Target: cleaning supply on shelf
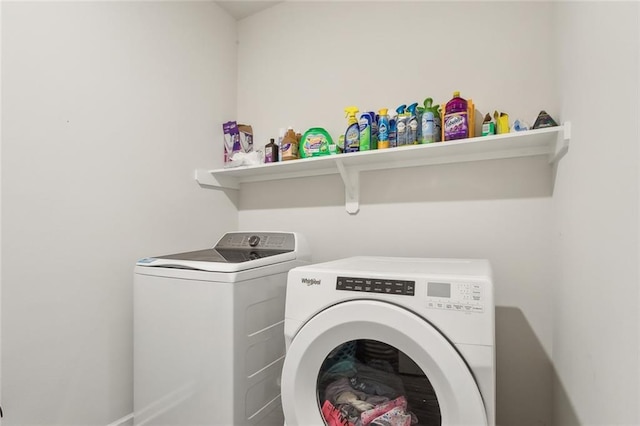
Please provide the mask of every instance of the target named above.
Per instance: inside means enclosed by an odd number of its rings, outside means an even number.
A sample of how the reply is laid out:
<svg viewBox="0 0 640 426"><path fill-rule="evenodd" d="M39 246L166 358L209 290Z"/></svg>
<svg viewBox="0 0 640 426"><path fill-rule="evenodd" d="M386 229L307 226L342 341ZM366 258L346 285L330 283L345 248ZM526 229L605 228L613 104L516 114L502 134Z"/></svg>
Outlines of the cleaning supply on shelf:
<svg viewBox="0 0 640 426"><path fill-rule="evenodd" d="M362 151L372 150L377 148L377 138L374 138L373 128L373 124L375 119L375 113L371 112L366 112L361 114L358 121L359 125L359 150Z"/></svg>
<svg viewBox="0 0 640 426"><path fill-rule="evenodd" d="M484 118L482 125L482 131L481 136L493 135L496 133L495 124L492 120L491 116L488 112Z"/></svg>
<svg viewBox="0 0 640 426"><path fill-rule="evenodd" d="M417 142L418 144L422 143L423 139L422 134L422 120L425 110L426 109L422 106L418 105L416 109L416 115L418 123L417 136Z"/></svg>
<svg viewBox="0 0 640 426"><path fill-rule="evenodd" d="M338 153L340 153L344 152L344 134L341 134L338 139L337 150L338 148Z"/></svg>
<svg viewBox="0 0 640 426"><path fill-rule="evenodd" d="M241 152L242 148L240 142L240 136L238 127L236 121L231 121L223 123L224 149L224 164L229 163L236 152Z"/></svg>
<svg viewBox="0 0 640 426"><path fill-rule="evenodd" d="M265 145L264 163L274 163L279 161L279 147L275 142L274 138L271 138L269 143Z"/></svg>
<svg viewBox="0 0 640 426"><path fill-rule="evenodd" d="M523 120L517 118L514 122L513 129L511 129L515 132L527 131L530 127L528 123Z"/></svg>
<svg viewBox="0 0 640 426"><path fill-rule="evenodd" d="M381 108L378 113L379 117L378 122L378 149L387 149L390 147L389 136L389 123L388 108Z"/></svg>
<svg viewBox="0 0 640 426"><path fill-rule="evenodd" d="M317 127L308 129L301 138L299 149L300 158L316 157L321 156L337 154L337 146L333 141L329 133L325 129Z"/></svg>
<svg viewBox="0 0 640 426"><path fill-rule="evenodd" d="M460 96L460 92L457 91L453 93L453 98L447 102L445 109L444 124L444 139L445 141L469 138L470 136L470 118L468 112L468 104L466 100Z"/></svg>
<svg viewBox="0 0 640 426"><path fill-rule="evenodd" d="M406 111L406 105L404 104L396 108L397 115L396 118L396 146L399 147L407 145L407 141L408 123L409 115Z"/></svg>
<svg viewBox="0 0 640 426"><path fill-rule="evenodd" d="M278 134L278 138L276 142L279 148L280 147L282 146L282 142L286 133L286 129L284 128L280 128Z"/></svg>
<svg viewBox="0 0 640 426"><path fill-rule="evenodd" d="M434 116L433 112L429 110L425 110L422 117L422 139L421 143L432 143L436 142L436 137L437 133Z"/></svg>
<svg viewBox="0 0 640 426"><path fill-rule="evenodd" d="M422 126L422 143L441 142L441 131L442 133L441 120L439 106L437 105L433 105L433 98L426 98L423 103L424 106L423 119L421 122ZM427 112L431 113L433 118L434 132L435 134L432 140L429 142L425 140L425 131L424 126L428 124L424 121L424 117Z"/></svg>
<svg viewBox="0 0 640 426"><path fill-rule="evenodd" d="M253 151L253 130L251 125L243 124L239 124L237 125L240 137L240 144L243 152L248 153Z"/></svg>
<svg viewBox="0 0 640 426"><path fill-rule="evenodd" d="M281 161L286 161L291 160L298 159L299 156L298 151L298 141L296 137L296 134L290 126L284 135L280 149L281 151Z"/></svg>
<svg viewBox="0 0 640 426"><path fill-rule="evenodd" d="M532 128L535 129L550 127L558 126L558 125L555 121L546 111L542 110L536 119Z"/></svg>
<svg viewBox="0 0 640 426"><path fill-rule="evenodd" d="M494 117L496 124L496 134L502 134L509 133L510 131L509 117L507 113L502 112L494 111Z"/></svg>
<svg viewBox="0 0 640 426"><path fill-rule="evenodd" d="M373 119L371 127L372 131L371 133L372 139L372 145L374 148L371 149L377 149L378 147L379 135L378 123L379 119L379 115L372 111L370 113Z"/></svg>
<svg viewBox="0 0 640 426"><path fill-rule="evenodd" d="M393 148L397 147L397 121L395 117L389 119L389 148Z"/></svg>
<svg viewBox="0 0 640 426"><path fill-rule="evenodd" d="M354 152L358 152L360 148L360 134L358 121L356 115L359 111L357 107L353 106L345 108L347 120L347 128L345 132L344 149L344 153Z"/></svg>
<svg viewBox="0 0 640 426"><path fill-rule="evenodd" d="M417 115L417 109L418 103L413 103L407 107L408 118L407 121L406 144L409 145L414 145L418 143L418 131L419 123Z"/></svg>

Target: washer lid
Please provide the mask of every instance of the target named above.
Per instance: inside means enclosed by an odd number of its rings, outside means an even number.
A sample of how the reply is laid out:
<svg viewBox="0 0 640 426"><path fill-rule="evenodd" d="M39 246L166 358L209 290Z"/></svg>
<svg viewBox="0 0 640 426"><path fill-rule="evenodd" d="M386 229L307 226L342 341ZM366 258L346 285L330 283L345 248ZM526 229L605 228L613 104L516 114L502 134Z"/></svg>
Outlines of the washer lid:
<svg viewBox="0 0 640 426"><path fill-rule="evenodd" d="M295 234L291 233L271 232L231 232L224 235L218 242L214 248L146 258L140 260L136 263L141 266L190 269L214 272L235 272L296 259L296 245Z"/></svg>
<svg viewBox="0 0 640 426"><path fill-rule="evenodd" d="M287 351L282 376L282 400L286 423L292 425L323 425L316 384L321 367L327 355L341 344L354 340L365 339L375 340L394 346L412 359L426 375L431 383L438 399L443 425L488 425L488 419L479 388L464 360L452 344L428 322L407 310L385 302L366 300L355 300L341 303L328 308L311 318L295 335Z"/></svg>

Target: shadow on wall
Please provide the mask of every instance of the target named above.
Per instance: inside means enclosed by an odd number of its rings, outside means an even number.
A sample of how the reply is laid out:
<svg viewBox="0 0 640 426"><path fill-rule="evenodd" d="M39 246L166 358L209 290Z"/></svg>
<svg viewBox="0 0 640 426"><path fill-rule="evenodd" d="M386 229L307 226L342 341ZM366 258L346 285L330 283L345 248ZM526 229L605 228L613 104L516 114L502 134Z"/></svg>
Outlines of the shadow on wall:
<svg viewBox="0 0 640 426"><path fill-rule="evenodd" d="M550 359L521 310L513 307L496 306L496 415L497 425L504 426L516 425L521 426L553 426L554 408L554 389L561 389ZM561 400L563 422L561 426L580 425L567 396L563 394L556 398L556 404Z"/></svg>
<svg viewBox="0 0 640 426"><path fill-rule="evenodd" d="M411 203L416 202L482 200L548 197L552 195L553 184L551 167L546 156L531 157L436 165L421 167L411 167L377 171L365 171L360 173L360 202L366 204ZM344 186L339 175L312 177L299 177L294 179L243 184L240 196L240 210L262 209L338 206L344 205Z"/></svg>
<svg viewBox="0 0 640 426"><path fill-rule="evenodd" d="M586 423L580 421L574 409L568 394L567 394L566 390L562 384L558 375L554 367L553 378L554 404L553 409L554 426L581 426Z"/></svg>

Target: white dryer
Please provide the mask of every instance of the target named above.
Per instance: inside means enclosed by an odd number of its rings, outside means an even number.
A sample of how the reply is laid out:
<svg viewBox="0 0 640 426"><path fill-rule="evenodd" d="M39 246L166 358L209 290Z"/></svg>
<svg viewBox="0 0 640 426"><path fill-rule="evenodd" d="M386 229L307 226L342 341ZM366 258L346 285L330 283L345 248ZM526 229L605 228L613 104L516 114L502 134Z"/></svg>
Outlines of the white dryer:
<svg viewBox="0 0 640 426"><path fill-rule="evenodd" d="M283 417L280 400L280 379L285 350L283 329L287 273L291 268L309 263L310 253L304 238L298 233L268 232L231 232L224 235L213 248L191 252L147 258L137 261L134 278L134 425L282 425Z"/></svg>
<svg viewBox="0 0 640 426"><path fill-rule="evenodd" d="M490 263L485 260L366 257L354 257L346 259L294 268L289 272L285 316L285 336L287 351L282 374L282 400L286 426L334 424L322 414L324 405L331 399L334 412L342 412L342 419L356 424L366 410L381 407L369 397L383 395L390 386L393 390L386 400L397 401L402 395L408 403L405 413L420 425L495 425L495 343L493 289Z"/></svg>

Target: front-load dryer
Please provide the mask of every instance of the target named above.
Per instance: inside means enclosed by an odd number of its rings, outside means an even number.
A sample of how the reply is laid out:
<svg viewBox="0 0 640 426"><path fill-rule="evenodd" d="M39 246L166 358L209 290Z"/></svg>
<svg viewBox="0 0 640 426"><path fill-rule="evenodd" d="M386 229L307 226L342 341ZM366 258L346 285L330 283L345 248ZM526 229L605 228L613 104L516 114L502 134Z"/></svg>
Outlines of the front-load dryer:
<svg viewBox="0 0 640 426"><path fill-rule="evenodd" d="M141 259L134 268L134 425L283 425L283 415L280 400L280 377L285 354L284 331L284 314L287 273L291 268L309 263L310 255L305 239L299 234L286 232L229 232L223 236L213 248L191 252Z"/></svg>
<svg viewBox="0 0 640 426"><path fill-rule="evenodd" d="M493 289L490 263L484 260L368 257L354 257L346 259L294 268L289 272L285 316L285 337L287 349L282 376L282 401L286 426L328 425L482 425L495 425L495 343Z"/></svg>

